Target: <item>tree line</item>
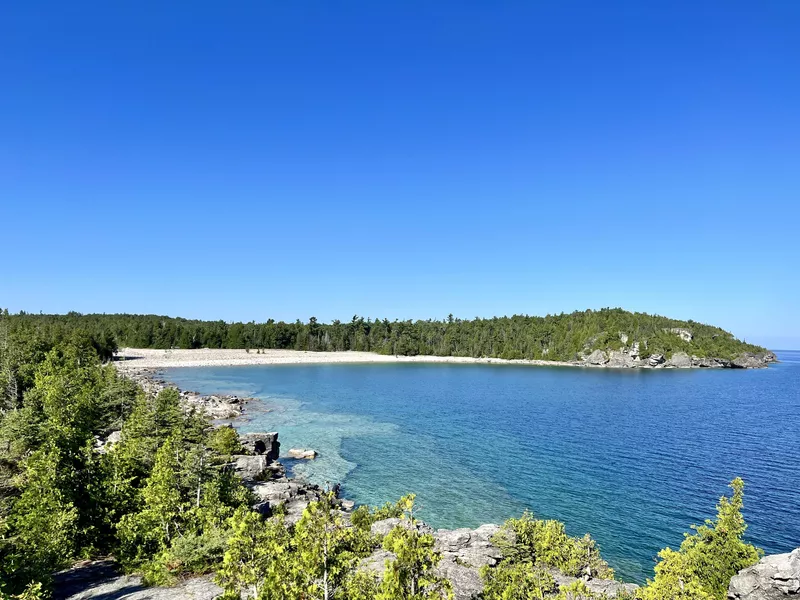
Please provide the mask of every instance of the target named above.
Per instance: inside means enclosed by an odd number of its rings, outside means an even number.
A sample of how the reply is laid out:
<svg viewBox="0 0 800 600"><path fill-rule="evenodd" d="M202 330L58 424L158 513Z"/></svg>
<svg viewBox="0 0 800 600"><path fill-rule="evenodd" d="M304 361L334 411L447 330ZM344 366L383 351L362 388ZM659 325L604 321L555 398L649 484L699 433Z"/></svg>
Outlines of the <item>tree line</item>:
<svg viewBox="0 0 800 600"><path fill-rule="evenodd" d="M639 342L639 355L663 354L669 357L680 350L691 355L731 359L745 352L764 353L764 348L737 339L729 332L713 326L613 308L539 317L523 315L465 320L450 316L442 320L393 321L355 316L348 322L322 323L312 316L307 322L286 323L270 319L263 323L205 321L150 315L68 313L64 315L18 314L6 316L9 326L52 337L62 332L79 330L90 333L102 355L117 347L154 348L202 348L287 349L310 351L369 351L382 354L480 357L569 361L595 349L619 349ZM670 331L676 328L691 331L692 339L687 341Z"/></svg>

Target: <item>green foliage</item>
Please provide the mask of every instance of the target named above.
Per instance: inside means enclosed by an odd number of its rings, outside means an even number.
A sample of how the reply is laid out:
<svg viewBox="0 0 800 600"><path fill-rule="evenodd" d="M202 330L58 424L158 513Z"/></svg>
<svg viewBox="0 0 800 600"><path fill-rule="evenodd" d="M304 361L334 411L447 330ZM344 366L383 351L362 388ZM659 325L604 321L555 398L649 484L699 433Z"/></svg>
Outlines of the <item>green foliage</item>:
<svg viewBox="0 0 800 600"><path fill-rule="evenodd" d="M253 598L288 598L293 591L292 562L290 555L291 534L281 518L273 518L266 520L260 515L245 507L240 507L230 520L231 535L228 541L222 564L217 573L216 582L224 588L226 598L240 598L244 595ZM269 595L265 595L264 589L269 590Z"/></svg>
<svg viewBox="0 0 800 600"><path fill-rule="evenodd" d="M495 568L486 566L481 569L481 573L485 586L482 600L525 600L542 599L554 591L556 587L552 575L542 568L535 566L530 562L519 562L505 561Z"/></svg>
<svg viewBox="0 0 800 600"><path fill-rule="evenodd" d="M403 511L402 522L392 529L383 540L384 549L393 553L396 557L394 561L387 560L384 576L379 589L377 600L403 600L448 599L453 597L450 582L436 575L433 571L440 561L442 556L434 549L434 539L432 535L420 533L414 514L414 494L402 498L399 504Z"/></svg>
<svg viewBox="0 0 800 600"><path fill-rule="evenodd" d="M243 453L243 449L239 440L238 434L234 428L229 426L223 426L214 429L208 436L208 445L214 452L221 456L229 456Z"/></svg>
<svg viewBox="0 0 800 600"><path fill-rule="evenodd" d="M35 452L26 460L20 486L24 490L12 509L9 522L16 535L14 540L17 551L7 558L9 570L16 578L23 577L29 579L46 579L55 568L63 566L75 550L76 525L78 518L77 510L61 489L65 486L58 473L59 449L50 447Z"/></svg>
<svg viewBox="0 0 800 600"><path fill-rule="evenodd" d="M365 530L369 530L372 524L378 521L390 518L399 518L403 516L404 509L410 496L405 496L395 503L387 502L383 506L371 508L365 505L360 506L355 509L351 515L351 523L355 526Z"/></svg>
<svg viewBox="0 0 800 600"><path fill-rule="evenodd" d="M659 553L659 561L655 568L655 578L639 591L642 600L692 599L703 600L725 600L729 581L737 572L757 562L761 555L760 550L742 540L746 527L742 514L744 482L737 477L729 484L733 491L730 498L723 496L717 506L717 517L713 520L707 520L703 526L693 526L695 534L686 534L678 552L667 547Z"/></svg>
<svg viewBox="0 0 800 600"><path fill-rule="evenodd" d="M17 594L8 594L3 592L1 587L0 590L0 600L44 600L50 596L44 590L41 582L35 582L33 583L29 583L21 593Z"/></svg>
<svg viewBox="0 0 800 600"><path fill-rule="evenodd" d="M556 568L568 575L574 576L591 575L592 577L613 579L613 571L601 557L595 542L588 534L581 538L569 537L562 522L551 520L537 520L527 511L520 519L509 519L499 534L495 536L494 541L502 551L506 560L513 563L527 562L539 566Z"/></svg>
<svg viewBox="0 0 800 600"><path fill-rule="evenodd" d="M697 355L730 359L744 352L765 352L764 348L739 341L723 329L690 321L684 321L618 309L607 308L540 317L517 315L497 318L465 320L450 317L441 321L392 321L354 316L350 322L319 323L313 316L308 322L225 323L221 321L200 321L149 315L15 315L5 318L12 328L33 331L49 328L65 331L81 328L91 332L93 343L105 352L114 345L144 348L265 348L325 351L360 350L385 354L487 357L526 359L571 360L586 349L619 349L622 345L619 334L627 334L629 346L638 341L643 355L659 352L669 356L678 350ZM668 331L673 328L689 329L694 335L691 343Z"/></svg>
<svg viewBox="0 0 800 600"><path fill-rule="evenodd" d="M581 580L576 580L570 584L560 586L555 600L587 600L597 598L596 594L591 593L585 583Z"/></svg>

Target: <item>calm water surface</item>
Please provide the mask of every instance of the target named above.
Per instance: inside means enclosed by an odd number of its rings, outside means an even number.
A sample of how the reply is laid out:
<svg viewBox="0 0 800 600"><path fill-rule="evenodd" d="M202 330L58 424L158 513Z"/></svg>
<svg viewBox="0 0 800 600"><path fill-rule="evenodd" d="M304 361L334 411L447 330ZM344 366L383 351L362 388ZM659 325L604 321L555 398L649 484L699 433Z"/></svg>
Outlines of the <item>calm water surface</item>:
<svg viewBox="0 0 800 600"><path fill-rule="evenodd" d="M351 365L223 367L168 370L167 377L185 389L254 395L264 402L248 407L250 421L241 428L246 431L279 430L283 449L308 446L320 452L319 460L294 466L295 473L316 482L342 481L344 495L360 503L379 504L413 491L423 509L420 516L436 527L473 527L485 522L499 522L530 508L538 517L562 519L573 536L589 532L598 540L603 553L622 578L640 582L652 573L655 555L663 546L677 547L689 526L713 516L715 503L733 477L740 476L747 482L745 515L749 523L748 538L771 554L800 546L800 352L778 352L781 363L759 371L707 370L634 371L489 365Z"/></svg>

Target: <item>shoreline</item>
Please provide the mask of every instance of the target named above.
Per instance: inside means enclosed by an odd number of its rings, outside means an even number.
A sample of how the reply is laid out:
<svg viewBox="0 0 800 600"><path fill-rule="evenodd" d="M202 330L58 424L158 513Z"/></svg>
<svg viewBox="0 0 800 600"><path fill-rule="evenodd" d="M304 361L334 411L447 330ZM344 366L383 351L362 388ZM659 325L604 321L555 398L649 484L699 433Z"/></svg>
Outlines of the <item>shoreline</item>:
<svg viewBox="0 0 800 600"><path fill-rule="evenodd" d="M571 367L603 367L603 365L593 365L562 361L486 358L419 355L415 356L385 355L370 352L354 351L326 352L269 349L260 351L239 349L175 349L169 350L155 349L121 348L116 354L114 365L124 371L131 369L152 369L194 367L321 364L386 364L411 363L488 364Z"/></svg>
<svg viewBox="0 0 800 600"><path fill-rule="evenodd" d="M184 368L227 366L354 364L482 364L520 366L583 368L630 370L715 369L751 369L766 368L770 362L777 362L774 354L743 356L733 360L710 358L691 357L684 353L677 353L669 360L663 355L654 355L647 359L634 358L622 350L605 352L597 350L580 360L568 361L554 361L538 359L508 359L481 357L417 355L413 356L388 355L359 351L312 351L273 349L254 350L236 349L156 349L122 348L117 351L113 362L121 372L149 369Z"/></svg>

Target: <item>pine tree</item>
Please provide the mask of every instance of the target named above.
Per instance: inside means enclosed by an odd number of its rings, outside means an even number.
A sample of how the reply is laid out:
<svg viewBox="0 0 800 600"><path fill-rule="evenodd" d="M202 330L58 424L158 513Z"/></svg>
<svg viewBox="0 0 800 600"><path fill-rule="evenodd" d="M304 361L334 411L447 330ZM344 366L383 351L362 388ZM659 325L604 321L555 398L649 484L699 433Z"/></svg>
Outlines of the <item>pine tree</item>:
<svg viewBox="0 0 800 600"><path fill-rule="evenodd" d="M238 509L230 520L230 525L232 533L228 541L222 564L217 573L216 580L225 590L226 599L241 598L243 593L250 598L275 600L288 599L295 590L296 569L290 551L291 536L282 519L276 518L266 519L246 506Z"/></svg>
<svg viewBox="0 0 800 600"><path fill-rule="evenodd" d="M738 477L730 483L733 493L730 498L723 496L717 506L717 517L701 526L693 526L694 534L687 534L678 551L667 548L659 553L659 562L655 568L655 578L639 591L642 600L670 600L674 599L725 600L729 581L738 571L758 562L762 551L743 541L746 525L742 516L744 482Z"/></svg>
<svg viewBox="0 0 800 600"><path fill-rule="evenodd" d="M383 548L396 555L395 561L386 560L386 569L377 598L379 600L405 600L452 599L452 592L450 582L434 574L433 570L441 560L441 555L434 550L434 539L432 535L420 532L417 521L414 516L414 503L415 497L413 494L401 499L400 504L404 512L401 523L394 527L384 539Z"/></svg>

